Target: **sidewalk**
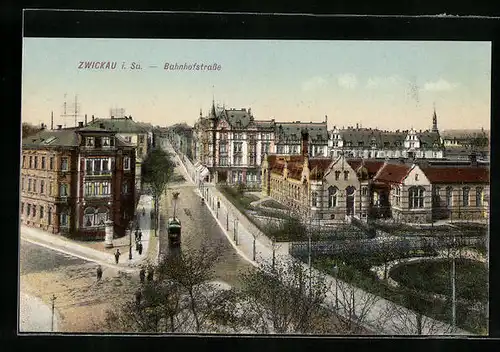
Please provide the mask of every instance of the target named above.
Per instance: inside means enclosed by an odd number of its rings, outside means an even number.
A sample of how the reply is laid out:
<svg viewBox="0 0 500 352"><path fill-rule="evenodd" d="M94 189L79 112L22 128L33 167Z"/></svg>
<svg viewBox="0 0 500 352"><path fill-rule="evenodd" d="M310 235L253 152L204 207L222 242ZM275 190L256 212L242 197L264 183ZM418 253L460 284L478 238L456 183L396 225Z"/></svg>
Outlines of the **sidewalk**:
<svg viewBox="0 0 500 352"><path fill-rule="evenodd" d="M230 243L242 257L257 267L260 262L272 260L273 252L273 243L258 229L212 185L205 184L201 191L197 189L197 193L205 198L205 202L223 230ZM365 312L355 312L361 314L366 314L367 318L362 323L376 334L395 335L415 335L415 331L406 326L402 326L401 321L402 315L407 320L415 320L416 314L410 310L382 298L374 295L342 281L338 280L338 286L348 287L354 294L354 301L359 302L376 302L370 307L360 306ZM471 333L458 329L454 329L448 324L434 320L428 317L424 317L422 330L423 334L440 335L472 335ZM288 243L279 243L274 245L275 260L294 258L288 253ZM196 182L189 176L195 174L192 170L188 170L179 156L175 153L189 181L196 185ZM338 296L339 307L349 307L349 297ZM331 308L335 306L335 294L330 291L326 298ZM336 287L336 278L326 275L326 283L332 287ZM317 274L325 275L313 268L309 269L308 264L301 264L306 268ZM338 313L344 317L348 314L340 308ZM255 241L256 254L254 259L253 253L254 243ZM394 311L403 312L395 316ZM221 206L217 209L217 201ZM168 148L173 152L172 147Z"/></svg>
<svg viewBox="0 0 500 352"><path fill-rule="evenodd" d="M150 214L153 206L152 201L152 197L148 195L142 195L139 201L138 212L141 214L139 222L142 233L143 252L140 256L135 249L135 242L132 238L132 260L129 259L129 237L127 236L113 240L114 247L109 249L105 249L104 241L78 241L69 239L63 236L46 232L39 229L21 225L20 231L20 235L22 239L60 252L86 260L94 262L127 272L135 272L140 265L147 261L155 262L157 253L154 247L150 249L150 243L157 246L157 239L149 235L155 232L151 230L151 221ZM118 265L116 264L114 254L116 249L120 249L121 254ZM145 210L145 216L142 216L142 210L143 206Z"/></svg>

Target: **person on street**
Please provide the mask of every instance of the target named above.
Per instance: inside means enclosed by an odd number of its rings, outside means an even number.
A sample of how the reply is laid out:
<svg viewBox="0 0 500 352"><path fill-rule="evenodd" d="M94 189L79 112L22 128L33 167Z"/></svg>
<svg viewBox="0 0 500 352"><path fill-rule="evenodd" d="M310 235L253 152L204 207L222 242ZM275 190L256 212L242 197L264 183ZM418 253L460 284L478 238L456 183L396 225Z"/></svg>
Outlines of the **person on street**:
<svg viewBox="0 0 500 352"><path fill-rule="evenodd" d="M102 272L103 274L102 269L100 265L97 268L97 281L100 281L102 278Z"/></svg>
<svg viewBox="0 0 500 352"><path fill-rule="evenodd" d="M143 268L141 268L139 275L141 284L143 284L145 280L145 269Z"/></svg>
<svg viewBox="0 0 500 352"><path fill-rule="evenodd" d="M115 261L117 265L119 262L119 258L121 254L119 250L120 249L117 249L114 256L115 256Z"/></svg>
<svg viewBox="0 0 500 352"><path fill-rule="evenodd" d="M140 242L142 239L142 232L143 231L139 230L138 235L138 241Z"/></svg>
<svg viewBox="0 0 500 352"><path fill-rule="evenodd" d="M139 305L140 305L142 297L142 294L140 290L137 290L135 295L136 299L136 304Z"/></svg>
<svg viewBox="0 0 500 352"><path fill-rule="evenodd" d="M143 247L142 243L140 241L138 244L138 251L139 255L142 255Z"/></svg>
<svg viewBox="0 0 500 352"><path fill-rule="evenodd" d="M145 216L145 209L143 206L142 211L142 215Z"/></svg>
<svg viewBox="0 0 500 352"><path fill-rule="evenodd" d="M151 267L148 268L147 279L149 282L153 281L154 271L153 267L149 266Z"/></svg>

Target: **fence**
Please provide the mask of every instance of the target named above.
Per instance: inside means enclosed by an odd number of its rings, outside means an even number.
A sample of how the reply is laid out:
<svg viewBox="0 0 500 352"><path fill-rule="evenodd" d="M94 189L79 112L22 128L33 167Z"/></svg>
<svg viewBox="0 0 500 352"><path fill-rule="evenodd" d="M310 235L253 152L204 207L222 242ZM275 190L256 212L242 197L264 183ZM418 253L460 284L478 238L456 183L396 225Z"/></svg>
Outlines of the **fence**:
<svg viewBox="0 0 500 352"><path fill-rule="evenodd" d="M471 246L484 245L485 238L459 237L454 238L450 237L437 238L435 237L419 237L410 238L391 238L383 240L375 239L342 240L334 241L318 241L311 243L311 253L318 255L338 255L348 253L352 255L366 255L374 252L387 251L394 251L405 252L430 249L437 250L450 249ZM289 248L289 253L294 256L307 254L309 251L309 243L305 242L291 242Z"/></svg>

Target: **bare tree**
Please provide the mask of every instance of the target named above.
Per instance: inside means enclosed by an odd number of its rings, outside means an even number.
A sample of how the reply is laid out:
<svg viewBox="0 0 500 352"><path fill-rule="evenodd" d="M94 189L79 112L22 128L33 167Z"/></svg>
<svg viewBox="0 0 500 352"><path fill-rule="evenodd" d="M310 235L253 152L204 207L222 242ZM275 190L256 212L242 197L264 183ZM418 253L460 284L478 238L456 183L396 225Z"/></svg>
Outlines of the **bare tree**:
<svg viewBox="0 0 500 352"><path fill-rule="evenodd" d="M238 315L240 327L244 327L258 333L312 333L315 318L320 312L326 297L326 293L328 289L324 275L316 274L310 281L308 276L309 272L300 262L289 259L276 262L274 266L268 261L262 263L260 267L241 274L242 288L234 291L234 295L238 298L239 306ZM308 289L309 282L313 283L312 288Z"/></svg>

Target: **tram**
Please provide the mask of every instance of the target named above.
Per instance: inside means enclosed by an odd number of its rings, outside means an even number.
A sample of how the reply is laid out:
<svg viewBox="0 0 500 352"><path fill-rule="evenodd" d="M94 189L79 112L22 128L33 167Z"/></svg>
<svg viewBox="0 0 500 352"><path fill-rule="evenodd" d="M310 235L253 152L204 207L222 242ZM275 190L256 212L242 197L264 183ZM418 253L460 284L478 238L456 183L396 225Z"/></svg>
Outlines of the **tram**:
<svg viewBox="0 0 500 352"><path fill-rule="evenodd" d="M174 218L168 218L167 229L169 246L172 247L176 247L180 246L181 240L181 227L182 229L181 223L179 219L174 217Z"/></svg>

